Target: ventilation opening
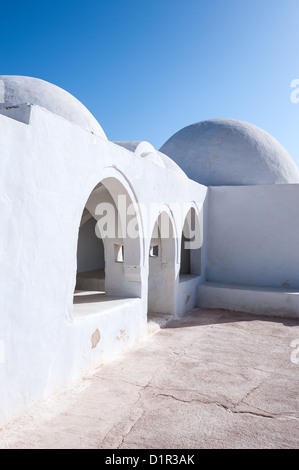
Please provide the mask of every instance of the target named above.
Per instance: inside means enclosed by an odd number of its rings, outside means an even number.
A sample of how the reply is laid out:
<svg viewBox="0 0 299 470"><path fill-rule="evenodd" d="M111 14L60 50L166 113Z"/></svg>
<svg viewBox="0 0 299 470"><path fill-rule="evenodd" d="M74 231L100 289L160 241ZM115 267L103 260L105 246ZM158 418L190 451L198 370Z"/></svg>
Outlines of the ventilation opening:
<svg viewBox="0 0 299 470"><path fill-rule="evenodd" d="M159 245L154 245L150 247L149 257L150 256L152 258L158 258L159 256Z"/></svg>
<svg viewBox="0 0 299 470"><path fill-rule="evenodd" d="M119 263L123 263L124 261L124 245L122 244L114 244L114 250L115 262Z"/></svg>

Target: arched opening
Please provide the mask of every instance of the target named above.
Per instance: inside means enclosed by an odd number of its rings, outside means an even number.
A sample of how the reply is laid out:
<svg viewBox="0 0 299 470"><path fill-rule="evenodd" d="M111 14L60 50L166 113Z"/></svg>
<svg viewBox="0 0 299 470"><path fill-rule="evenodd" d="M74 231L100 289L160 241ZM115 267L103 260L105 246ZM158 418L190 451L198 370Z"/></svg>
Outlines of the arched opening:
<svg viewBox="0 0 299 470"><path fill-rule="evenodd" d="M148 295L148 310L149 314L155 313L164 314L174 314L175 302L175 271L176 241L173 226L169 216L166 212L162 212L155 224L150 242L149 255Z"/></svg>
<svg viewBox="0 0 299 470"><path fill-rule="evenodd" d="M96 304L118 298L132 298L141 297L140 236L135 207L125 187L115 178L106 178L93 189L87 201L83 211L78 234L77 257L77 266L76 285L74 295L74 310L76 314L76 305L92 304L92 312L98 311Z"/></svg>
<svg viewBox="0 0 299 470"><path fill-rule="evenodd" d="M182 279L191 276L201 276L201 255L202 239L199 220L194 208L191 208L188 213L185 219L181 239L181 247L180 270L180 279Z"/></svg>

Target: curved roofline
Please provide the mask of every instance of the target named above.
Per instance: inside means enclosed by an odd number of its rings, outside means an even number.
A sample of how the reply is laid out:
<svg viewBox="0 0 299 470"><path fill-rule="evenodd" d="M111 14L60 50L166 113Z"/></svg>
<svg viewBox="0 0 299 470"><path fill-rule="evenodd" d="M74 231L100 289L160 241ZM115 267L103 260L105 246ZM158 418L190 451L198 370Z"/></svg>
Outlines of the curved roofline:
<svg viewBox="0 0 299 470"><path fill-rule="evenodd" d="M102 128L89 110L76 98L71 94L63 89L51 83L41 79L32 77L7 75L0 75L0 88L1 92L0 97L2 101L0 104L2 107L9 106L18 106L26 103L27 104L37 105L46 109L50 112L78 125L106 140L108 140Z"/></svg>
<svg viewBox="0 0 299 470"><path fill-rule="evenodd" d="M184 172L173 160L163 153L155 149L152 144L146 141L115 141L114 143L128 150L138 157L143 158L161 167L175 171L185 176L186 178L186 174Z"/></svg>
<svg viewBox="0 0 299 470"><path fill-rule="evenodd" d="M206 186L226 186L282 184L299 184L299 171L295 163L281 144L268 132L249 122L233 119L216 118L203 121L184 127L167 140L160 150L174 160L186 173L188 177Z"/></svg>

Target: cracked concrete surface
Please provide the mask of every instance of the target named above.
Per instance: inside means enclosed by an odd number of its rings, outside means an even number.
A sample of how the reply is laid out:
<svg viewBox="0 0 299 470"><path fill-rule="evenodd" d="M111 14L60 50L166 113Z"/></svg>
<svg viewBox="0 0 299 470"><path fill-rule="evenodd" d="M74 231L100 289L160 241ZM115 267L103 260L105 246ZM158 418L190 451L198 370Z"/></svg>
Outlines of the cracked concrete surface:
<svg viewBox="0 0 299 470"><path fill-rule="evenodd" d="M291 362L291 342L299 337L299 322L295 320L257 317L233 312L201 310L160 330L116 360L92 373L71 389L63 392L38 405L0 431L0 448L70 448L131 449L150 448L155 449L234 448L299 448L299 366Z"/></svg>

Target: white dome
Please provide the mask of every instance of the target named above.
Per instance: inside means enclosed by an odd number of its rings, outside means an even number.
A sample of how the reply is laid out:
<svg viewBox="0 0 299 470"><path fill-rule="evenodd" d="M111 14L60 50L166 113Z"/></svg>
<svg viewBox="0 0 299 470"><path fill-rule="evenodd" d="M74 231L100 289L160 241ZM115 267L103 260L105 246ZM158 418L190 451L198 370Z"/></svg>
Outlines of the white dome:
<svg viewBox="0 0 299 470"><path fill-rule="evenodd" d="M216 119L205 121L188 126L174 135L161 147L160 151L166 154L171 158L184 170L188 177L206 186L247 185L286 184L299 183L299 171L296 165L287 152L276 139L263 130L249 123L230 119Z"/></svg>
<svg viewBox="0 0 299 470"><path fill-rule="evenodd" d="M20 105L26 103L38 105L63 118L79 125L85 129L107 140L107 138L102 128L93 116L81 102L64 90L50 83L40 79L21 76L0 76L0 84L4 82L4 102L0 95L0 107L6 107Z"/></svg>

